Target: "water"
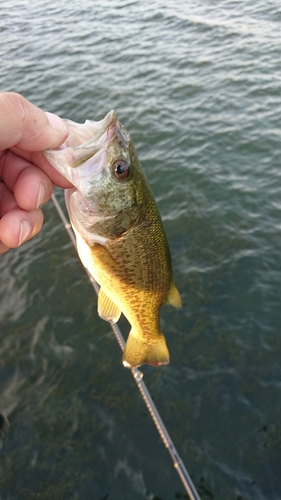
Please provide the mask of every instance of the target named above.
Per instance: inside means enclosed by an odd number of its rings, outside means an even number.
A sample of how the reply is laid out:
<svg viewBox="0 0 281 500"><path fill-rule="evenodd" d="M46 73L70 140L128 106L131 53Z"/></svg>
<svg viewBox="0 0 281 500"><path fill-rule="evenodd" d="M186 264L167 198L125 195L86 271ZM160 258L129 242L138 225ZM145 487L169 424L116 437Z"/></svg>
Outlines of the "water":
<svg viewBox="0 0 281 500"><path fill-rule="evenodd" d="M280 85L281 81L280 36L281 9L278 1L229 0L213 2L103 0L99 2L84 1L12 0L0 5L1 90L16 90L39 106L73 120L101 119L112 107L131 134L160 209L172 251L175 279L183 299L183 309L163 308L160 319L171 351L171 365L159 369L143 368L149 390L203 500L281 500L281 392L280 285L281 281L280 190ZM0 258L0 409L8 415L11 425L9 435L0 441L0 500L42 499L101 500L183 499L187 497L139 395L129 372L121 366L121 353L108 324L97 317L96 297L51 201L44 207L45 225L38 237ZM124 319L119 324L125 336L129 329ZM58 190L58 198L63 205L63 194Z"/></svg>

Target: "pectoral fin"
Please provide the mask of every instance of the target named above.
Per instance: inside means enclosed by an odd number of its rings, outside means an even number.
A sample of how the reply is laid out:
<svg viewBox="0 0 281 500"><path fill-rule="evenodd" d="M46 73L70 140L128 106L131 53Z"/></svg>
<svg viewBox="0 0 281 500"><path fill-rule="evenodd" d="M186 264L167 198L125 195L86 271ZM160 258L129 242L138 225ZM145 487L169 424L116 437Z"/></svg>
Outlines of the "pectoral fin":
<svg viewBox="0 0 281 500"><path fill-rule="evenodd" d="M121 314L121 310L115 304L107 295L101 288L98 295L98 313L101 318L107 321L115 323L119 320Z"/></svg>
<svg viewBox="0 0 281 500"><path fill-rule="evenodd" d="M181 298L179 293L174 283L173 281L168 295L167 302L168 303L178 308L182 306Z"/></svg>

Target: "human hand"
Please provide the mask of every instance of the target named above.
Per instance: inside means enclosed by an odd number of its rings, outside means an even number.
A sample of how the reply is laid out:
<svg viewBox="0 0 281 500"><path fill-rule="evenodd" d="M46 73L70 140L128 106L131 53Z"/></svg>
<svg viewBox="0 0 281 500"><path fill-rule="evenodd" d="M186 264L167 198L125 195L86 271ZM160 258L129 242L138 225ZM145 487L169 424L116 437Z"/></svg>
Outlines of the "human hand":
<svg viewBox="0 0 281 500"><path fill-rule="evenodd" d="M15 248L31 238L39 232L43 223L43 214L39 206L50 199L53 189L53 183L63 188L68 188L72 185L58 173L47 161L41 153L44 149L55 148L64 142L68 134L67 128L62 120L56 115L44 112L18 94L6 92L0 94L0 255L10 248Z"/></svg>

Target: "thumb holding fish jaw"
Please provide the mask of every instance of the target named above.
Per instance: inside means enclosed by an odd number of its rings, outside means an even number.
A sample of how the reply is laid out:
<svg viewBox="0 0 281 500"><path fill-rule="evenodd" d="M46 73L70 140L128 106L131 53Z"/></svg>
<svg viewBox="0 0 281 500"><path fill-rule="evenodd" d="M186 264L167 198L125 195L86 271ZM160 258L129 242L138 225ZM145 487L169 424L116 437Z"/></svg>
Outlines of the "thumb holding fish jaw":
<svg viewBox="0 0 281 500"><path fill-rule="evenodd" d="M68 132L64 123L58 116L46 113L32 104L20 95L15 93L4 92L0 94L0 255L10 248L15 248L39 232L43 223L43 216L40 205L49 199L53 190L53 182L63 187L70 187L69 183L56 173L44 158L40 151L49 148L56 148L66 139Z"/></svg>

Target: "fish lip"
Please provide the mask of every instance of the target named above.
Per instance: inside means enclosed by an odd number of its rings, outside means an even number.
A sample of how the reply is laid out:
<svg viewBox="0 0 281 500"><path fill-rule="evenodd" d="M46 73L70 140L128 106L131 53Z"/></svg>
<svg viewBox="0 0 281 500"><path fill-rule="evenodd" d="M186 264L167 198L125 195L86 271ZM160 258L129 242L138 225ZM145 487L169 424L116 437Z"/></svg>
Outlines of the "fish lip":
<svg viewBox="0 0 281 500"><path fill-rule="evenodd" d="M120 146L126 149L128 148L130 137L127 131L119 122L115 111L111 109L102 120L96 122L87 119L83 125L69 120L64 120L69 131L68 137L59 148L46 150L42 153L50 164L76 187L79 189L81 185L79 177L85 180L89 166L88 161L92 159L97 165L104 151L112 145L110 144L117 140Z"/></svg>
<svg viewBox="0 0 281 500"><path fill-rule="evenodd" d="M109 139L108 134L109 129L116 129L117 121L117 116L115 111L111 109L111 111L107 113L107 114L103 120L101 120L101 127L94 136L91 137L86 143L82 141L81 145L74 147L75 148L75 149L91 147L92 144L99 141L105 133L106 131L107 133L107 139L108 137ZM89 120L86 120L82 127L84 126L85 128L89 125ZM112 139L114 136L114 134L112 134ZM70 145L70 147L73 147L71 144Z"/></svg>
<svg viewBox="0 0 281 500"><path fill-rule="evenodd" d="M98 142L105 133L109 127L114 126L116 129L117 121L117 115L115 111L111 109L103 119L98 122L93 122L90 120L86 120L83 124L79 124L74 122L70 120L64 119L63 120L70 132L68 137L66 140L57 150L63 150L71 148L76 150L83 149L91 148L94 142ZM88 132L89 139L85 141L82 138L80 144L77 144L77 136L72 133L75 128L79 129L80 135L84 133L90 127L90 132ZM92 129L94 123L100 126L96 132L97 133L91 133L91 127Z"/></svg>
<svg viewBox="0 0 281 500"><path fill-rule="evenodd" d="M64 120L69 126L71 132L69 138L61 146L59 150L63 150L67 157L69 164L72 168L79 167L89 159L98 153L103 147L114 139L118 125L116 111L112 110L105 116L105 118L99 122L101 126L93 136L92 134L87 141L83 140L77 146L77 135L71 130L79 125L79 132L83 134L89 127L91 131L91 120L86 120L84 124L74 124L68 120ZM72 143L75 139L75 144Z"/></svg>
<svg viewBox="0 0 281 500"><path fill-rule="evenodd" d="M86 142L82 140L80 144L72 144L72 140L70 136L58 149L70 149L73 151L86 150L88 149L94 154L102 148L105 142L110 143L116 136L121 146L128 147L130 137L128 133L121 123L118 120L116 112L112 110L108 112L104 119L99 122L95 122L101 124L101 126L97 132L89 138ZM80 130L89 128L93 122L86 120L84 124L78 124ZM73 127L73 122L67 120L63 121ZM94 144L96 144L96 148L94 148Z"/></svg>
<svg viewBox="0 0 281 500"><path fill-rule="evenodd" d="M99 122L93 122L86 120L84 124L79 125L80 131L84 128L86 129L91 127L91 123L96 123L101 125L95 134L91 136L88 141L81 141L81 144L76 145L72 145L71 139L65 143L64 151L68 163L71 168L78 168L82 166L90 159L106 148L107 148L116 138L122 148L127 148L130 141L130 137L127 131L118 120L116 112L113 110L107 113L104 119Z"/></svg>

